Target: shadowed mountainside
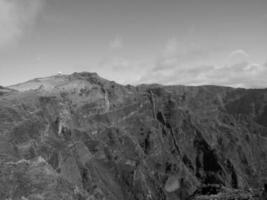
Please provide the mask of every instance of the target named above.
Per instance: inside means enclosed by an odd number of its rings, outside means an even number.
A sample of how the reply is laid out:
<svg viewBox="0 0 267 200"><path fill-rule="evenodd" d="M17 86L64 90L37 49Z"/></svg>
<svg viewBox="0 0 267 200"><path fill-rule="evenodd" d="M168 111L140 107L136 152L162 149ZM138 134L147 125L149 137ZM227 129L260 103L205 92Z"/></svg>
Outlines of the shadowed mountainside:
<svg viewBox="0 0 267 200"><path fill-rule="evenodd" d="M213 195L218 199L230 199L235 195L236 199L250 199L257 198L253 192L262 188L267 181L267 89L235 89L226 87L208 86L193 87L181 86L142 85L134 87L129 85L125 86L103 79L96 74L84 72L36 79L6 88L0 87L0 199L18 200L22 199L37 200L41 199L62 200L74 199L85 200L144 200L205 199Z"/></svg>

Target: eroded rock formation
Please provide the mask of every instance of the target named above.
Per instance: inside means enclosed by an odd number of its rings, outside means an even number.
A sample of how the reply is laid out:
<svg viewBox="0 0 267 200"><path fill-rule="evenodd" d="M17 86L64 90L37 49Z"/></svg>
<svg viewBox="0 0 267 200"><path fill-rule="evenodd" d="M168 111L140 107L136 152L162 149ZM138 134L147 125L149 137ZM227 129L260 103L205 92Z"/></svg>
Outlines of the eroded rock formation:
<svg viewBox="0 0 267 200"><path fill-rule="evenodd" d="M232 199L227 194L248 194L234 197L239 199L256 198L252 191L260 190L267 182L267 89L250 90L211 86L194 87L149 85L125 86L106 80L93 73L75 73L68 76L62 75L34 80L8 88L0 88L0 199L23 199L36 200L47 199L51 200L64 199L92 200L96 199L117 200L150 200L199 199L220 194L223 199Z"/></svg>

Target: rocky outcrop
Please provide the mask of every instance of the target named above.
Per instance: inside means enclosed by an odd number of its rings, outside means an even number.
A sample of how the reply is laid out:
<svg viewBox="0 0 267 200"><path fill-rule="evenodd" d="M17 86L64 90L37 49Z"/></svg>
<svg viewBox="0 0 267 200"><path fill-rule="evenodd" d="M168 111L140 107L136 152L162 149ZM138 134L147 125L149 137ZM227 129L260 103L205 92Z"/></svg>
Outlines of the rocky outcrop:
<svg viewBox="0 0 267 200"><path fill-rule="evenodd" d="M5 95L16 92L15 90L1 86L0 87L0 97L4 95Z"/></svg>
<svg viewBox="0 0 267 200"><path fill-rule="evenodd" d="M223 199L240 198L260 198L261 189L267 182L267 90L250 90L211 86L194 87L149 85L131 86L124 86L106 80L93 73L75 73L69 76L63 75L38 79L10 87L13 91L0 96L0 192L0 199L54 199L67 199L92 200L96 199L117 200L158 200L219 198Z"/></svg>

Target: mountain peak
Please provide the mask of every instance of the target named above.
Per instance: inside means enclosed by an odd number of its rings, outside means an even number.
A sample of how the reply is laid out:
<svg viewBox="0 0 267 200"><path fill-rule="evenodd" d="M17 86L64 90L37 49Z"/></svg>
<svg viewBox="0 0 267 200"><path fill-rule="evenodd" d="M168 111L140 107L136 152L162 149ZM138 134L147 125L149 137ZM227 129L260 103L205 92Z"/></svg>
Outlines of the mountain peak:
<svg viewBox="0 0 267 200"><path fill-rule="evenodd" d="M95 72L90 72L84 71L82 72L75 72L72 74L70 74L74 76L87 77L101 77Z"/></svg>
<svg viewBox="0 0 267 200"><path fill-rule="evenodd" d="M63 74L59 74L47 77L41 78L36 78L23 83L16 84L8 87L10 89L14 89L19 91L23 91L32 90L42 89L50 91L54 89L59 89L66 86L70 87L73 83L73 87L77 87L78 85L91 84L98 84L102 85L108 83L109 81L102 78L96 73L86 72L75 72L75 73L68 75Z"/></svg>

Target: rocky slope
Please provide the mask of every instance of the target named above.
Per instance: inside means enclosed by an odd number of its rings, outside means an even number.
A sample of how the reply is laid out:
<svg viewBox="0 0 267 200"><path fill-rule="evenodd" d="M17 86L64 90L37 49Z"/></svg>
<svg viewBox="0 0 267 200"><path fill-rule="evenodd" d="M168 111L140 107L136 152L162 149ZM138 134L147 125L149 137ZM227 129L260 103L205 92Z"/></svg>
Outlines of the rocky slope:
<svg viewBox="0 0 267 200"><path fill-rule="evenodd" d="M215 199L247 199L260 198L261 189L267 181L267 89L254 89L250 90L211 86L192 87L178 86L143 85L134 87L129 85L125 86L104 79L93 73L75 73L71 75L62 75L38 79L6 88L0 87L0 200L26 200L97 200L134 200Z"/></svg>

